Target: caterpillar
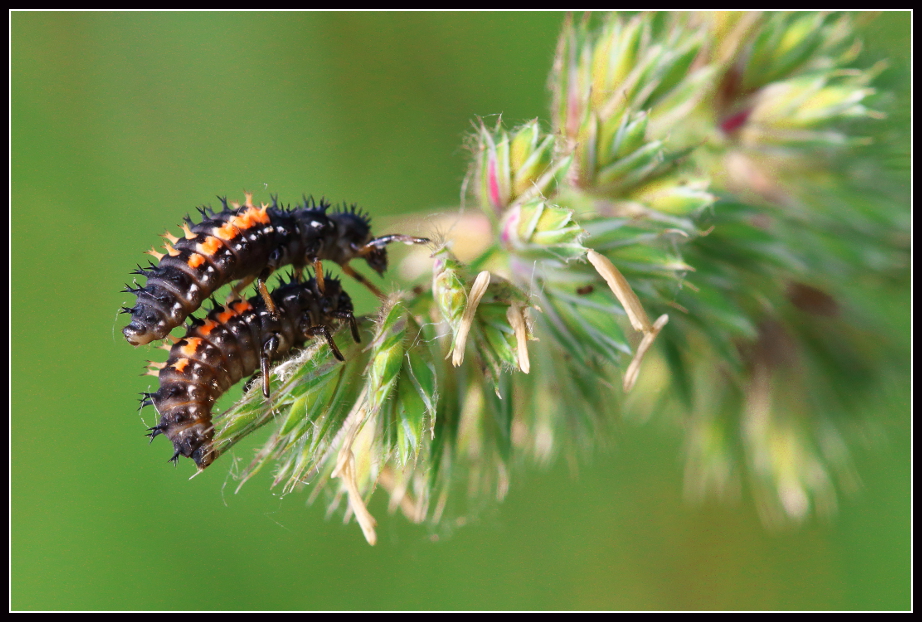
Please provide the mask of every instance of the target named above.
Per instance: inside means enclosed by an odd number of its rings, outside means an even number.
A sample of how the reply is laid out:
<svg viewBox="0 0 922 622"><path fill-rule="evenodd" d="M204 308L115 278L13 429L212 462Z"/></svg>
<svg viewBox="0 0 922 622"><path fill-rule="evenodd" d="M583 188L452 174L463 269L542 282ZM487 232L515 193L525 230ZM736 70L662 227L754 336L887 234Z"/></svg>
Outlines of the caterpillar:
<svg viewBox="0 0 922 622"><path fill-rule="evenodd" d="M165 363L151 363L149 374L158 376L160 385L157 391L142 393L141 407L153 405L160 415L159 422L147 431L151 441L162 433L173 442L174 453L170 460L175 463L180 455L192 458L201 471L214 459L212 448L213 430L211 411L216 400L242 378L261 369L263 395L269 397L269 364L311 337L323 336L337 360L344 360L332 337L332 325L340 320L349 322L354 340L359 343L359 334L351 300L337 279L327 278L324 293L320 292L316 277L300 283L293 278L272 292L271 297L278 311L274 317L261 295L223 305L217 303L204 320L192 317L186 335L171 346L169 358Z"/></svg>
<svg viewBox="0 0 922 622"><path fill-rule="evenodd" d="M386 245L396 241L412 244L426 244L428 239L395 234L374 238L371 233L370 217L353 205L332 210L329 202L305 198L304 204L293 209L279 206L275 196L271 205L254 206L251 193L246 193L243 206L219 197L224 207L219 213L199 207L203 220L196 225L187 215L182 225L183 239L166 233L165 254L152 249L146 252L159 260L156 266L151 262L148 268L138 267L132 274L147 277L143 287L126 286L122 291L138 296L134 307L122 307L121 312L131 315L131 321L122 331L128 342L136 346L164 338L221 286L239 280L233 291L238 294L255 280L265 302L272 314L277 313L264 283L271 273L283 266L293 265L298 274L307 265L313 265L320 292L325 290L321 260L329 260L339 264L344 272L362 283L380 297L381 292L347 264L354 259L363 258L371 269L382 275L387 268Z"/></svg>

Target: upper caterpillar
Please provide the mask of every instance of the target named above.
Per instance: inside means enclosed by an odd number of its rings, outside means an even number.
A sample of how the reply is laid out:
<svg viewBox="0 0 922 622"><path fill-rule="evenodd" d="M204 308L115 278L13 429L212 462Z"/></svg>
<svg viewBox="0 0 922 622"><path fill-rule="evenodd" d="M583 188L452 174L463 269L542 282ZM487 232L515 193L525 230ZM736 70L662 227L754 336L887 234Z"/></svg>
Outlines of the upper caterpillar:
<svg viewBox="0 0 922 622"><path fill-rule="evenodd" d="M387 267L386 244L396 241L412 244L428 243L428 239L396 234L374 238L371 233L370 218L353 206L330 211L331 204L321 200L318 206L311 198L295 209L280 207L275 196L272 205L254 206L251 194L247 193L243 206L221 199L224 209L218 213L199 208L205 220L195 225L187 215L182 226L184 237L178 238L166 233L165 253L147 251L160 262L145 269L140 267L132 273L148 277L144 287L127 286L123 291L137 295L135 306L121 309L133 317L122 332L128 342L136 346L164 338L216 290L225 284L242 280L234 289L238 293L256 278L264 300L272 313L276 313L264 281L276 269L292 263L298 272L305 266L313 264L321 293L324 289L321 260L330 260L342 266L343 271L361 282L379 296L378 289L347 265L352 259L363 258L373 270L382 275Z"/></svg>
<svg viewBox="0 0 922 622"><path fill-rule="evenodd" d="M283 284L270 294L278 310L277 316L273 317L261 295L222 306L217 303L204 320L192 318L187 333L171 347L169 359L164 363L151 363L149 374L159 377L160 387L156 392L142 394L141 406L154 405L160 416L158 424L148 430L151 438L165 434L174 444L173 462L181 455L192 458L201 470L215 459L212 448L213 430L211 409L217 399L242 378L261 369L264 395L269 396L269 364L313 336L323 336L337 360L344 360L332 337L333 325L341 321L349 322L354 341L359 342L359 333L351 301L337 279L327 279L326 292L321 294L315 278L302 282L293 281Z"/></svg>

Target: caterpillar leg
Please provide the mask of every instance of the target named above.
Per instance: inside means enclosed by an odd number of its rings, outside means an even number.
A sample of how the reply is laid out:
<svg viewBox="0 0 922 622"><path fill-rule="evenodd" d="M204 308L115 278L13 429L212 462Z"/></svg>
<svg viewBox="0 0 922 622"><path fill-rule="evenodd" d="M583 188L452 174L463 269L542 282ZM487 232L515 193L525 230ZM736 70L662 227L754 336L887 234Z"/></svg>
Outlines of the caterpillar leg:
<svg viewBox="0 0 922 622"><path fill-rule="evenodd" d="M264 302L273 320L278 321L279 317L278 309L269 292L266 283L266 281L273 271L271 267L265 269L256 279L258 291Z"/></svg>
<svg viewBox="0 0 922 622"><path fill-rule="evenodd" d="M272 334L263 344L260 355L260 367L262 375L262 390L264 397L268 399L270 395L270 389L269 374L270 362L277 352L280 344L279 338L277 334Z"/></svg>
<svg viewBox="0 0 922 622"><path fill-rule="evenodd" d="M352 335L355 343L361 343L357 321L353 313L349 311L335 311L331 313L331 316L349 321Z"/></svg>
<svg viewBox="0 0 922 622"><path fill-rule="evenodd" d="M313 261L313 266L315 275L315 279L320 293L325 295L325 283L323 275L322 263L320 259L316 258Z"/></svg>
<svg viewBox="0 0 922 622"><path fill-rule="evenodd" d="M336 345L329 328L325 325L320 325L310 326L305 332L308 336L313 337L319 334L325 338L332 351L335 358L341 362L345 361L344 357Z"/></svg>
<svg viewBox="0 0 922 622"><path fill-rule="evenodd" d="M277 307L271 297L267 288L265 281L260 278L257 282L258 290L269 312L274 320L278 320L279 316Z"/></svg>
<svg viewBox="0 0 922 622"><path fill-rule="evenodd" d="M431 241L427 238L416 237L400 234L390 234L376 238L365 244L362 248L358 250L358 256L363 257L376 249L382 248L387 245L393 242L402 242L406 244L427 244Z"/></svg>

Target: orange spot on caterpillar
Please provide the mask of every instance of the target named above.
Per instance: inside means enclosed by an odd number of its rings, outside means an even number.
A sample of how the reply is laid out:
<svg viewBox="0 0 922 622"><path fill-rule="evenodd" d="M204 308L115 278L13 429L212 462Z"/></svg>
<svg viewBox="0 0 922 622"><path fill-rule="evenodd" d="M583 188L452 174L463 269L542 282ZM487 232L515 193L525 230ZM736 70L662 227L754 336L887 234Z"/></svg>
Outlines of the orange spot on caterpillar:
<svg viewBox="0 0 922 622"><path fill-rule="evenodd" d="M206 259L202 255L197 253L193 253L187 261L187 265L193 268L197 268L206 262Z"/></svg>
<svg viewBox="0 0 922 622"><path fill-rule="evenodd" d="M175 369L180 373L184 372L190 363L187 358L180 358L171 366Z"/></svg>
<svg viewBox="0 0 922 622"><path fill-rule="evenodd" d="M225 323L238 314L233 309L226 309L220 313L216 316L219 323L223 324Z"/></svg>
<svg viewBox="0 0 922 622"><path fill-rule="evenodd" d="M189 337L185 339L186 344L180 347L180 352L185 356L190 357L196 353L203 340L201 338L193 337Z"/></svg>
<svg viewBox="0 0 922 622"><path fill-rule="evenodd" d="M196 250L200 253L206 256L213 256L223 245L221 241L217 238L210 236L209 235L204 242L196 246Z"/></svg>
<svg viewBox="0 0 922 622"><path fill-rule="evenodd" d="M204 337L206 337L217 327L221 325L217 322L209 319L208 318L202 326L198 327L198 333Z"/></svg>
<svg viewBox="0 0 922 622"><path fill-rule="evenodd" d="M234 223L234 221L239 219L234 218L219 228L214 228L212 231L214 236L220 239L228 241L237 237L240 232L238 228Z"/></svg>
<svg viewBox="0 0 922 622"><path fill-rule="evenodd" d="M250 229L258 223L256 216L258 214L258 210L250 210L239 216L230 220L236 226L242 229Z"/></svg>
<svg viewBox="0 0 922 622"><path fill-rule="evenodd" d="M255 221L261 224L268 224L270 221L269 215L267 211L268 207L268 204L264 204L258 209L254 209L250 214Z"/></svg>

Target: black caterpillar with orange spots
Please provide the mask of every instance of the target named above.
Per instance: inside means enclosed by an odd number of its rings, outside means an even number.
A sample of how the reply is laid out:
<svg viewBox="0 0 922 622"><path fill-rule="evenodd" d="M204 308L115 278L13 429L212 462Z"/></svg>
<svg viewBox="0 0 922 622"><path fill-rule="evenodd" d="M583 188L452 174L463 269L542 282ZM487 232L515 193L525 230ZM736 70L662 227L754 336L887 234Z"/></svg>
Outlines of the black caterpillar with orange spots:
<svg viewBox="0 0 922 622"><path fill-rule="evenodd" d="M412 244L427 243L427 239L395 234L374 238L371 233L370 217L352 206L330 210L331 204L322 200L317 204L310 198L294 209L279 206L275 197L271 205L254 206L251 194L247 194L243 206L221 199L225 209L217 213L200 207L204 220L196 225L187 215L182 226L184 237L178 238L166 233L165 253L147 251L158 259L158 265L138 269L132 273L147 277L146 285L139 287L128 286L123 291L137 295L135 306L121 309L132 316L131 322L122 330L128 342L136 346L164 338L221 286L237 281L237 294L255 279L265 301L271 305L265 281L271 273L283 266L293 265L298 274L304 266L313 265L320 290L325 291L321 260L330 260L340 265L345 273L360 281L378 295L380 291L348 265L351 260L362 257L373 270L383 275L387 267L386 244L396 241Z"/></svg>
<svg viewBox="0 0 922 622"><path fill-rule="evenodd" d="M149 374L159 376L160 386L156 392L142 394L141 406L154 405L160 416L158 424L148 429L150 439L162 434L172 441L175 450L171 460L175 462L180 455L192 458L201 471L214 460L212 445L213 431L211 410L217 399L242 378L261 370L264 396L269 396L269 364L315 335L324 337L336 358L342 361L343 357L332 337L334 323L349 321L355 342L360 340L351 300L337 279L327 278L322 294L315 277L301 283L293 279L272 291L271 298L277 311L273 316L261 294L223 306L216 303L204 320L192 317L186 335L171 347L169 359L164 363L151 363Z"/></svg>

